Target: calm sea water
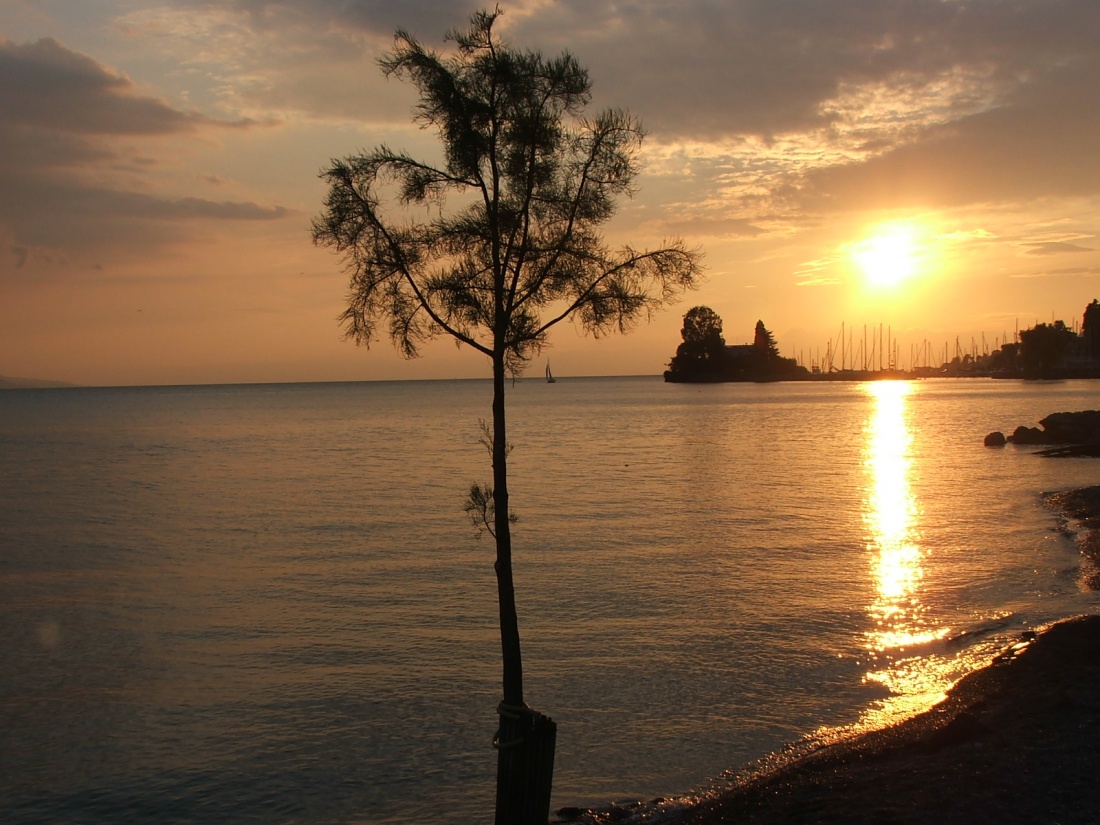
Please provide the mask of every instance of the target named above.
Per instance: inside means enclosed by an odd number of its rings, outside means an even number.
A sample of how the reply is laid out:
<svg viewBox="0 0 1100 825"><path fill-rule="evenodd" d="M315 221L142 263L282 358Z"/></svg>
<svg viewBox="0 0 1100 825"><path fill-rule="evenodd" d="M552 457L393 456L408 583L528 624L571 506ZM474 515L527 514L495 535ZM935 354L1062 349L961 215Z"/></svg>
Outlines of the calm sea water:
<svg viewBox="0 0 1100 825"><path fill-rule="evenodd" d="M6 391L0 400L0 822L483 823L491 818L496 758L491 746L500 676L491 539L479 540L460 509L469 483L491 475L478 421L490 417L488 381ZM1100 483L1100 461L1039 459L1023 448L983 449L984 433L1036 422L1049 412L1098 407L1096 383L949 382L671 386L653 378L520 381L510 391L516 573L529 702L559 722L554 807L680 794L816 730L881 722L927 701L1022 630L1097 607L1097 597L1078 585L1080 558L1038 493Z"/></svg>

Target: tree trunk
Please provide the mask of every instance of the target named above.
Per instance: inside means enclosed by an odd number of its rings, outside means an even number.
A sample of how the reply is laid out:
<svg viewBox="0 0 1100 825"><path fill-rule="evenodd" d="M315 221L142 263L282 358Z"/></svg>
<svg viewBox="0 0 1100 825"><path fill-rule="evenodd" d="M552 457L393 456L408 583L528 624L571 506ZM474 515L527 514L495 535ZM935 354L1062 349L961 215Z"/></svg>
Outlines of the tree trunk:
<svg viewBox="0 0 1100 825"><path fill-rule="evenodd" d="M494 516L497 556L495 567L497 576L503 671L503 699L498 707L499 729L493 745L498 749L498 768L495 825L546 825L549 811L556 739L556 725L553 720L528 708L523 697L522 663L512 567L507 472L508 445L505 412L505 356L500 352L494 358L493 442Z"/></svg>
<svg viewBox="0 0 1100 825"><path fill-rule="evenodd" d="M495 514L496 554L495 570L497 577L503 672L503 703L518 709L524 705L521 653L512 566L512 553L510 529L507 466L508 445L505 412L505 369L503 352L494 356L493 441L493 489Z"/></svg>
<svg viewBox="0 0 1100 825"><path fill-rule="evenodd" d="M493 439L492 446L493 470L494 526L496 549L495 569L497 578L503 673L503 698L498 707L499 727L493 744L498 750L498 766L495 825L520 825L524 798L525 775L524 744L528 734L522 684L522 663L512 567L507 476L507 433L505 413L505 366L503 352L494 353Z"/></svg>

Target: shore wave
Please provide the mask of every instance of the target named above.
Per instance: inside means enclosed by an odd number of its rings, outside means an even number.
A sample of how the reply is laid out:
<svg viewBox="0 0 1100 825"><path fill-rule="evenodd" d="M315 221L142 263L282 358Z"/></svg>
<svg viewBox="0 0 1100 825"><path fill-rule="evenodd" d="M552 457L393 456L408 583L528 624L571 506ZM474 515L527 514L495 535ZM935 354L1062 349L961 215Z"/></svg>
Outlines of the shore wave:
<svg viewBox="0 0 1100 825"><path fill-rule="evenodd" d="M1094 590L1100 590L1100 485L1086 488L1050 494L1044 497L1047 504L1058 512L1067 521L1066 530L1074 535L1082 555L1082 565L1079 579L1082 585Z"/></svg>

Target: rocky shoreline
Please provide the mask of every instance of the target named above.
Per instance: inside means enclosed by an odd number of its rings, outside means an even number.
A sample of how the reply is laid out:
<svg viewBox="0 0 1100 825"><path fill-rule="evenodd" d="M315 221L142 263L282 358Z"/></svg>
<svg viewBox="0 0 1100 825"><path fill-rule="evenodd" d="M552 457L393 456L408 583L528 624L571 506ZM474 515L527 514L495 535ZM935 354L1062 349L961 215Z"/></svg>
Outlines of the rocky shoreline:
<svg viewBox="0 0 1100 825"><path fill-rule="evenodd" d="M1095 823L1100 816L1100 614L1066 620L1036 633L1027 633L984 668L961 679L939 705L887 729L872 731L786 759L765 760L725 789L694 801L672 800L594 810L561 810L558 821L589 824L627 822L643 825L787 825L792 822L849 825L973 825L987 823ZM1100 490L1100 486L1043 496L1072 526L1083 554L1082 581L1100 590Z"/></svg>
<svg viewBox="0 0 1100 825"><path fill-rule="evenodd" d="M1058 457L1074 455L1100 455L1100 410L1054 413L1041 420L1039 427L1017 426L1011 434L1006 437L1002 431L992 431L983 439L986 447L1002 447L1009 443L1020 445L1060 445L1060 449L1043 451L1039 454Z"/></svg>

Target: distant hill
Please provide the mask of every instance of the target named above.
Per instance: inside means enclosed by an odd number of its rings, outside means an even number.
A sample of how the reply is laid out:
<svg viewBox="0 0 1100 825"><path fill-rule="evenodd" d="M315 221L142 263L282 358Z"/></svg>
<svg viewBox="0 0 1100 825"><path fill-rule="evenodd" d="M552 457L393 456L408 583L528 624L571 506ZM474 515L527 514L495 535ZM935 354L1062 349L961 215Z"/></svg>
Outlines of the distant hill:
<svg viewBox="0 0 1100 825"><path fill-rule="evenodd" d="M69 383L58 381L28 378L0 376L0 389L41 388L72 387L77 385Z"/></svg>

